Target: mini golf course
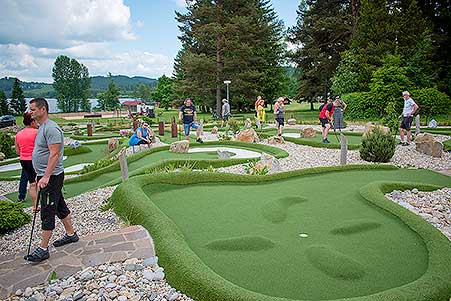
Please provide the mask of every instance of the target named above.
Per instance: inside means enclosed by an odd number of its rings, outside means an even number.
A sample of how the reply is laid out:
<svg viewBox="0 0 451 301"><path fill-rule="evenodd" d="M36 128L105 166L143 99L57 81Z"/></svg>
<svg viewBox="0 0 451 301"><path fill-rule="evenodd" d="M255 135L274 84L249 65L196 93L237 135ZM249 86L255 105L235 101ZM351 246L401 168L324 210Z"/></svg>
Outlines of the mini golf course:
<svg viewBox="0 0 451 301"><path fill-rule="evenodd" d="M397 189L410 189L431 190L451 185L448 177L427 170L401 169L391 166L363 165L303 170L263 176L252 176L198 172L194 173L160 174L144 175L132 178L118 187L110 200L117 213L134 223L144 225L151 233L156 245L156 250L169 281L178 288L197 300L355 300L447 300L451 295L451 242L437 230L418 216L385 198L383 193Z"/></svg>
<svg viewBox="0 0 451 301"><path fill-rule="evenodd" d="M284 129L282 137L287 141L292 142L297 144L323 148L331 148L340 149L340 145L339 138L340 132L333 132L333 130L329 131L328 140L331 142L328 144L322 142L322 136L321 132L316 132L316 137L310 138L302 138L300 135L300 130ZM360 148L361 144L362 133L354 132L341 132L346 136L348 143L348 149L353 150ZM266 129L262 131L262 137L270 137L276 133L276 129Z"/></svg>
<svg viewBox="0 0 451 301"><path fill-rule="evenodd" d="M188 166L193 169L205 169L211 167L215 168L239 164L257 160L263 152L270 154L278 158L287 157L288 153L278 148L264 145L253 144L225 141L227 142L206 142L202 144L196 143L190 143L190 152L186 154L173 153L169 151L169 146L165 146L148 149L135 154L127 158L129 174L130 177L146 173L154 172L167 166L171 166L174 168ZM111 165L83 175L75 178L65 180L63 192L64 196L68 198L103 186L114 185L121 183L121 173L118 161L114 161ZM216 149L221 149L226 151L232 156L228 159L219 159ZM18 192L7 194L7 198L15 201L18 197ZM91 153L74 155L80 158L78 163L82 162L82 157ZM31 206L31 203L27 196L27 201L25 205ZM20 176L20 170L16 172ZM64 163L66 168L66 162L70 157ZM103 149L106 145L102 145Z"/></svg>

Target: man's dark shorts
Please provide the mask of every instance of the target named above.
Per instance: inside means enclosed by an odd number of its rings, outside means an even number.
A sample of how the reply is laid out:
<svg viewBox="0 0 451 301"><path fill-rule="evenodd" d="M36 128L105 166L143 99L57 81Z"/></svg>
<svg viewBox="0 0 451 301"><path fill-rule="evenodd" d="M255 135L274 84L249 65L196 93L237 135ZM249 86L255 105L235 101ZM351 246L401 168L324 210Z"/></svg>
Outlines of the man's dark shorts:
<svg viewBox="0 0 451 301"><path fill-rule="evenodd" d="M228 121L230 118L230 114L227 114L222 117L222 118L224 121Z"/></svg>
<svg viewBox="0 0 451 301"><path fill-rule="evenodd" d="M325 128L327 124L331 124L330 123L328 118L319 118L320 121L323 128Z"/></svg>
<svg viewBox="0 0 451 301"><path fill-rule="evenodd" d="M284 126L284 118L275 118L275 119L279 125L280 126Z"/></svg>
<svg viewBox="0 0 451 301"><path fill-rule="evenodd" d="M25 174L27 178L29 183L31 184L36 182L36 173L34 170L31 160L20 160L20 163Z"/></svg>
<svg viewBox="0 0 451 301"><path fill-rule="evenodd" d="M58 175L52 175L49 180L47 187L41 191L41 210L42 230L54 230L55 226L55 215L60 219L66 218L70 213L62 193L62 189L64 180L64 171ZM38 181L43 177L38 176Z"/></svg>
<svg viewBox="0 0 451 301"><path fill-rule="evenodd" d="M402 120L400 127L400 128L404 129L408 131L410 131L412 122L413 122L413 116L405 117L403 115Z"/></svg>

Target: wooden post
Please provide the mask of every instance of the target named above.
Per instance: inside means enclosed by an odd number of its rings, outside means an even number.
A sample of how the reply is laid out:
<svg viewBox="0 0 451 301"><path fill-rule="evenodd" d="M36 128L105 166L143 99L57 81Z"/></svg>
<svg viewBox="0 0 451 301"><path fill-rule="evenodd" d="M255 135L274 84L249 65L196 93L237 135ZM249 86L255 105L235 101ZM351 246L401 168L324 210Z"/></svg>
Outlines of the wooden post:
<svg viewBox="0 0 451 301"><path fill-rule="evenodd" d="M158 133L160 136L164 136L164 130L165 124L164 126L164 121L160 121L158 124Z"/></svg>
<svg viewBox="0 0 451 301"><path fill-rule="evenodd" d="M128 178L128 168L126 156L126 152L127 148L124 147L120 152L119 155L119 161L121 170L122 180L123 182L127 180Z"/></svg>
<svg viewBox="0 0 451 301"><path fill-rule="evenodd" d="M416 115L415 124L415 136L418 136L420 133L420 115L418 114Z"/></svg>
<svg viewBox="0 0 451 301"><path fill-rule="evenodd" d="M347 161L347 145L348 143L345 135L341 133L340 134L340 143L341 147L340 160L340 165L346 165Z"/></svg>
<svg viewBox="0 0 451 301"><path fill-rule="evenodd" d="M88 123L87 126L87 132L88 136L92 136L93 134L93 125L92 123Z"/></svg>
<svg viewBox="0 0 451 301"><path fill-rule="evenodd" d="M171 131L171 137L173 138L177 137L178 133L177 125L175 121L175 117L172 118Z"/></svg>

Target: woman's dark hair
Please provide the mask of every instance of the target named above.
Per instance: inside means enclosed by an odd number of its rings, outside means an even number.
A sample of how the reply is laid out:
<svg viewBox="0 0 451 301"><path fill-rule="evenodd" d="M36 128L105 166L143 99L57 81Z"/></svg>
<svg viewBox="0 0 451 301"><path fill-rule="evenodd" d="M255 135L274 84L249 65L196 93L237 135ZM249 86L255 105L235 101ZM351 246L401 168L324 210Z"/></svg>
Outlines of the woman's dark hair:
<svg viewBox="0 0 451 301"><path fill-rule="evenodd" d="M33 121L31 114L32 113L27 112L23 114L23 122L25 126L30 126Z"/></svg>

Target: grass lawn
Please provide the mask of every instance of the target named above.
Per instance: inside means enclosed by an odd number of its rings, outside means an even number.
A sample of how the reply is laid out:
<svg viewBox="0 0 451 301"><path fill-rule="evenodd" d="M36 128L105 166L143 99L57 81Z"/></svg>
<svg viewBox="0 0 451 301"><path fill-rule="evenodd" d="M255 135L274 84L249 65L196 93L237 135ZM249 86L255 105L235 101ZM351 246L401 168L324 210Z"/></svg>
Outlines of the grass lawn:
<svg viewBox="0 0 451 301"><path fill-rule="evenodd" d="M435 134L447 135L451 136L451 128L421 128L421 132L425 132Z"/></svg>
<svg viewBox="0 0 451 301"><path fill-rule="evenodd" d="M373 192L369 200L361 190L374 181L395 182L404 181L450 186L449 177L425 170L351 170L335 172L322 173L300 176L295 173L261 177L222 175L188 174L167 175L162 178L154 176L137 177L119 187L111 199L117 211L146 226L153 236L158 254L171 283L194 298L204 300L282 300L277 298L292 300L327 300L360 297L380 293L378 300L399 299L420 300L438 300L451 291L447 281L451 281L451 243L435 229L420 218ZM438 279L443 276L448 280L426 282L426 275ZM379 203L373 203L371 198L382 199ZM445 261L436 266L435 258ZM432 237L421 236L430 233Z"/></svg>

